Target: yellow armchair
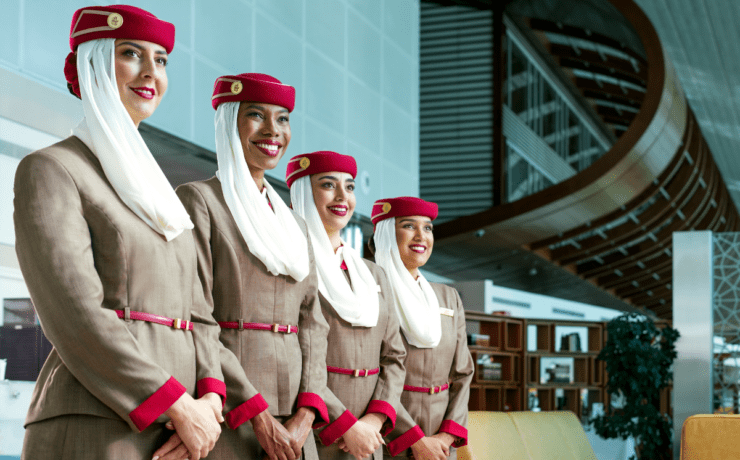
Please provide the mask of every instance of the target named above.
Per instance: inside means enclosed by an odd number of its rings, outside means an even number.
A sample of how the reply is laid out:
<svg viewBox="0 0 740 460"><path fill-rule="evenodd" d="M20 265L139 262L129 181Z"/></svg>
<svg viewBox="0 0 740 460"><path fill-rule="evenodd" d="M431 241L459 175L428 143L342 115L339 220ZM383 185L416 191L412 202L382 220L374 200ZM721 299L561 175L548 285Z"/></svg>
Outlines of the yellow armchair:
<svg viewBox="0 0 740 460"><path fill-rule="evenodd" d="M574 414L570 412L511 412L507 413L497 412L474 411L469 413L468 428L468 447L458 449L457 460L466 460L596 460L596 456L589 444L582 426Z"/></svg>
<svg viewBox="0 0 740 460"><path fill-rule="evenodd" d="M686 419L682 427L680 460L713 460L740 459L740 415L695 415Z"/></svg>

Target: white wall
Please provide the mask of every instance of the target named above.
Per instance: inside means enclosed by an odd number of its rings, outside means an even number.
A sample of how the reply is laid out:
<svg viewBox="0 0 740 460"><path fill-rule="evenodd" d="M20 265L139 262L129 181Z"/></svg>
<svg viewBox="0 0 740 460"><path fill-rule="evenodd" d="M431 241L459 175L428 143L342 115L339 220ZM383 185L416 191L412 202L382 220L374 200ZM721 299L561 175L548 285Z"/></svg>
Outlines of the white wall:
<svg viewBox="0 0 740 460"><path fill-rule="evenodd" d="M16 158L8 157L0 153L0 244L13 246L15 242L12 217L13 213L13 180L16 168L20 160ZM0 260L0 266L5 264Z"/></svg>
<svg viewBox="0 0 740 460"><path fill-rule="evenodd" d="M0 381L0 425L0 456L15 456L20 457L24 434L23 422L30 403L35 382L5 381Z"/></svg>
<svg viewBox="0 0 740 460"><path fill-rule="evenodd" d="M466 310L475 310L489 313L502 310L507 311L513 316L521 318L550 319L556 319L568 321L608 321L622 314L621 311L544 295L536 294L495 285L491 280L478 280L476 281L454 282L449 284L458 290Z"/></svg>
<svg viewBox="0 0 740 460"><path fill-rule="evenodd" d="M366 177L369 187L359 187L357 212L369 216L373 200L386 197L418 194L419 0L185 0L176 2L161 0L134 0L127 3L144 8L176 25L176 45L168 63L169 90L157 111L147 122L165 131L215 151L213 115L210 99L214 81L219 75L247 72L268 73L297 88L296 108L291 117L293 136L287 156L323 149L332 149L357 157L361 177ZM71 18L75 9L89 5L89 1L2 0L0 25L0 67L58 92L60 96L75 101L68 93L63 75L63 62L69 51L68 38ZM0 98L19 89L0 84ZM272 174L283 180L286 160ZM27 94L19 94L22 100L33 97L33 89Z"/></svg>

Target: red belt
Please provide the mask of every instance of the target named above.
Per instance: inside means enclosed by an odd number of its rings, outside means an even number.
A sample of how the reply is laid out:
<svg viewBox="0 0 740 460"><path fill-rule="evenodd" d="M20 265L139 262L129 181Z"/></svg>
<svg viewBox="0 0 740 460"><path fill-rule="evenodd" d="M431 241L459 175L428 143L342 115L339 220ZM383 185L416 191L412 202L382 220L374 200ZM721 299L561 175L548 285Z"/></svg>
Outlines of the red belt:
<svg viewBox="0 0 740 460"><path fill-rule="evenodd" d="M333 373L348 375L351 375L355 377L366 377L380 373L380 368L370 369L348 369L337 367L331 366L327 366L327 371Z"/></svg>
<svg viewBox="0 0 740 460"><path fill-rule="evenodd" d="M419 387L407 385L404 385L403 390L406 391L425 393L427 393L431 395L443 391L447 390L449 388L449 384L447 383L441 386L431 387Z"/></svg>
<svg viewBox="0 0 740 460"><path fill-rule="evenodd" d="M193 330L193 323L187 320L183 320L178 318L174 319L159 315L136 311L132 311L128 309L122 310L115 310L119 319L134 320L155 323L174 328L175 329L179 329L191 331Z"/></svg>
<svg viewBox="0 0 740 460"><path fill-rule="evenodd" d="M241 330L245 329L258 330L265 330L274 332L293 333L298 333L298 326L273 324L245 322L242 320L236 321L218 322L219 326L226 329L236 329Z"/></svg>

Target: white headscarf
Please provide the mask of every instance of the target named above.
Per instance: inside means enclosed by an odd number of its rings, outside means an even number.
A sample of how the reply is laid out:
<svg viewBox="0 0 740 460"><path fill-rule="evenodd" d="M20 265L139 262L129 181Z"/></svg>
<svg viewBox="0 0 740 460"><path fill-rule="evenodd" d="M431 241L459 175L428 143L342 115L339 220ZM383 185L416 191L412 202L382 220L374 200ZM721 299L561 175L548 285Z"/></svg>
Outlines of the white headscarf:
<svg viewBox="0 0 740 460"><path fill-rule="evenodd" d="M341 247L341 253L348 270L352 285L347 282L340 267L340 261L335 254L315 204L309 175L296 180L292 185L290 190L293 209L305 219L312 243L319 281L319 291L329 302L341 318L355 326L373 327L377 324L379 313L379 287L374 277L358 252L347 244Z"/></svg>
<svg viewBox="0 0 740 460"><path fill-rule="evenodd" d="M441 318L439 310L439 302L431 286L420 272L418 280L414 280L401 259L396 239L395 224L395 217L381 220L376 226L374 237L376 249L375 259L378 264L385 269L389 279L395 301L396 309L402 331L408 343L418 348L432 348L437 346L441 338Z"/></svg>
<svg viewBox="0 0 740 460"><path fill-rule="evenodd" d="M79 45L77 51L77 67L81 98L85 117L71 132L86 144L99 160L107 178L122 201L140 218L169 241L177 237L186 229L192 229L193 225L188 214L152 155L120 99L115 73L114 50L115 38L86 41Z"/></svg>
<svg viewBox="0 0 740 460"><path fill-rule="evenodd" d="M267 181L263 180L272 209L262 196L251 175L246 162L237 126L237 115L240 102L225 102L218 106L215 117L216 144L219 169L216 174L220 181L225 200L241 234L251 253L264 263L269 272L274 275L287 275L301 282L309 273L309 261L307 240L290 210Z"/></svg>

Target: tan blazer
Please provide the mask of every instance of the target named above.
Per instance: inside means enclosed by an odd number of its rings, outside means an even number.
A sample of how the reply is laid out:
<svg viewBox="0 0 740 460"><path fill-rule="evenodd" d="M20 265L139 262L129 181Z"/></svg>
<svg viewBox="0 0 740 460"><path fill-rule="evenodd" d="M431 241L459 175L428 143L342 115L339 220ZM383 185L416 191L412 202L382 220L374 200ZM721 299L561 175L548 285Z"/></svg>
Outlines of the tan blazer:
<svg viewBox="0 0 740 460"><path fill-rule="evenodd" d="M196 396L196 384L201 389L223 386L218 354L218 342L197 275L197 263L192 232L187 230L170 242L150 228L121 201L107 180L98 160L82 141L74 136L29 155L19 163L15 178L14 218L17 254L22 272L45 333L54 347L43 367L33 393L26 424L65 414L85 414L124 420L135 430L142 430L154 421L163 422L167 418L161 414L185 391ZM194 332L190 332L148 322L120 320L113 310L127 308L138 311L197 322Z"/></svg>
<svg viewBox="0 0 740 460"><path fill-rule="evenodd" d="M440 432L447 432L460 439L453 446L458 447L467 443L467 420L470 386L473 376L474 364L467 345L466 325L462 303L458 293L454 288L441 284L431 283L439 301L440 309L450 309L454 311L453 316L441 314L442 326L442 336L437 348L419 348L409 345L404 336L403 341L407 351L405 385L428 388L434 386L440 386L449 382L449 390L433 394L405 391L401 395L402 408L398 411L396 427L389 437L388 448L393 455L402 456L410 456L412 452L408 448L424 435L430 436ZM455 457L452 449L451 458Z"/></svg>
<svg viewBox="0 0 740 460"><path fill-rule="evenodd" d="M194 222L200 276L205 297L217 322L238 321L299 326L299 334L274 333L270 331L222 329L220 335L222 344L220 357L227 388L226 419L230 428L236 428L266 408L275 416L290 416L298 405L317 409L317 422L327 421L326 408L322 398L326 382L325 355L328 326L322 315L317 294L317 278L309 239L311 272L301 283L285 275L275 276L268 272L264 264L250 252L226 204L219 179L215 177L208 180L189 183L177 188L177 193ZM298 217L299 226L306 233L305 223Z"/></svg>
<svg viewBox="0 0 740 460"><path fill-rule="evenodd" d="M335 452L333 458L353 458L340 450L334 442L346 432L357 419L368 413L379 413L389 416L382 434L388 434L395 425L396 411L399 406L405 371L403 363L406 353L400 331L389 283L383 269L372 262L364 260L380 287L380 306L378 322L374 327L354 327L340 317L323 295L319 294L323 313L330 327L326 365L348 369L371 369L380 368L380 373L366 377L357 377L329 372L327 386L329 390L325 399L332 423L317 434L326 448L319 447L319 456L328 458L330 451ZM382 458L382 448L378 448L376 458Z"/></svg>

